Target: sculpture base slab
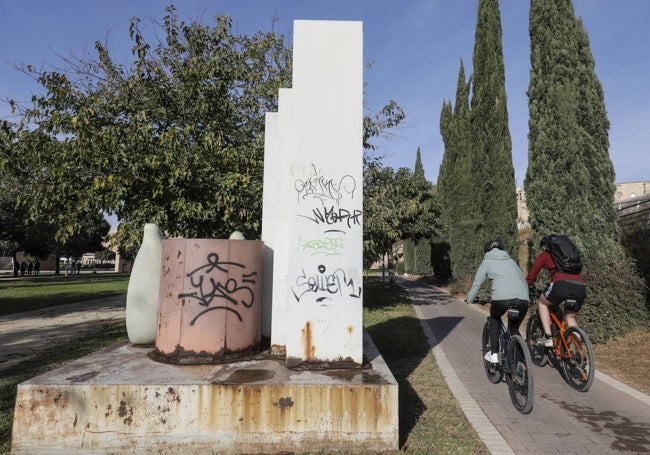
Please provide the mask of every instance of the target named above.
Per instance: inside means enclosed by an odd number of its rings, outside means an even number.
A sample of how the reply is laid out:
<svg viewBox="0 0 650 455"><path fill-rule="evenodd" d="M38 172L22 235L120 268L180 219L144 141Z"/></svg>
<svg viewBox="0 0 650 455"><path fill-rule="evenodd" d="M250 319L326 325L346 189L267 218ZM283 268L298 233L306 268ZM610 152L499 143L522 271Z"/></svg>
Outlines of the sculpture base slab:
<svg viewBox="0 0 650 455"><path fill-rule="evenodd" d="M11 454L98 454L263 453L319 451L385 451L398 449L398 385L368 335L364 333L364 353L366 368L354 370L294 371L285 368L283 361L269 358L216 365L172 365L156 362L148 357L149 349L133 346L126 342L116 344L18 385L14 417Z"/></svg>

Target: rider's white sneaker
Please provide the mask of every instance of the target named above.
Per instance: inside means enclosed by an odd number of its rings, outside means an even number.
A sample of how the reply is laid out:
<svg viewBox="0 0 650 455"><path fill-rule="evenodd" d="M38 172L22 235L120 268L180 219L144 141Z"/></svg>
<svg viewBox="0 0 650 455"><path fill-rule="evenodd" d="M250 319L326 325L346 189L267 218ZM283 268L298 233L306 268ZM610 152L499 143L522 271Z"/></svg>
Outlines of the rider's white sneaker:
<svg viewBox="0 0 650 455"><path fill-rule="evenodd" d="M498 363L498 354L496 353L491 353L489 352L484 355L485 362L486 361L487 361L491 363Z"/></svg>
<svg viewBox="0 0 650 455"><path fill-rule="evenodd" d="M537 338L536 343L538 345L545 346L543 347L548 347L552 348L553 346L553 340L552 338L548 338L544 336L545 337L541 337Z"/></svg>

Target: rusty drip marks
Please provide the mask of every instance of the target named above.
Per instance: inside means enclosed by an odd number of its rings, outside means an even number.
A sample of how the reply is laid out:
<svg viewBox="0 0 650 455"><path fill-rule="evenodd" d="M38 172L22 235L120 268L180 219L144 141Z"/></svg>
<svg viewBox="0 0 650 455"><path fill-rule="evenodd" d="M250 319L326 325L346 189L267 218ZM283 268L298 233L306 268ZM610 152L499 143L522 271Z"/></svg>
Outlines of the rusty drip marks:
<svg viewBox="0 0 650 455"><path fill-rule="evenodd" d="M332 360L316 360L316 359L309 361L294 357L286 357L286 368L296 371L317 371L342 369L351 370L372 369L371 363L359 364L349 357Z"/></svg>
<svg viewBox="0 0 650 455"><path fill-rule="evenodd" d="M351 335L352 335L354 331L354 327L352 326L348 326L347 329L348 334Z"/></svg>
<svg viewBox="0 0 650 455"><path fill-rule="evenodd" d="M210 364L223 364L238 360L248 360L256 357L260 352L262 347L260 342L256 342L246 347L236 350L231 350L224 347L218 351L212 352L208 352L204 351L198 352L186 349L177 344L175 350L169 353L163 352L156 348L146 354L153 360L161 363L187 365Z"/></svg>
<svg viewBox="0 0 650 455"><path fill-rule="evenodd" d="M291 397L283 397L278 400L278 401L273 403L273 406L283 409L291 407L295 404Z"/></svg>
<svg viewBox="0 0 650 455"><path fill-rule="evenodd" d="M307 361L312 361L315 356L315 346L313 346L313 342L312 325L311 321L307 321L304 328L302 330L302 334L304 350L304 359Z"/></svg>

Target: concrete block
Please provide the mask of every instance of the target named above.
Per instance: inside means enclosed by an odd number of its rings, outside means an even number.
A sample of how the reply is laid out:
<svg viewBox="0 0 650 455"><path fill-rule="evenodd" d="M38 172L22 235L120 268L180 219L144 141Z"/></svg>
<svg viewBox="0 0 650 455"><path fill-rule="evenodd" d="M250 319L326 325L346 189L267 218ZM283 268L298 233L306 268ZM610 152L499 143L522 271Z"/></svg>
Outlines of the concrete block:
<svg viewBox="0 0 650 455"><path fill-rule="evenodd" d="M156 362L149 358L147 349L123 342L79 359L65 366L19 384L16 401L11 449L13 454L115 454L262 453L353 450L385 451L398 449L398 385L366 333L364 339L365 365L363 369L308 371L294 371L286 368L282 359L263 358L218 365L175 365Z"/></svg>

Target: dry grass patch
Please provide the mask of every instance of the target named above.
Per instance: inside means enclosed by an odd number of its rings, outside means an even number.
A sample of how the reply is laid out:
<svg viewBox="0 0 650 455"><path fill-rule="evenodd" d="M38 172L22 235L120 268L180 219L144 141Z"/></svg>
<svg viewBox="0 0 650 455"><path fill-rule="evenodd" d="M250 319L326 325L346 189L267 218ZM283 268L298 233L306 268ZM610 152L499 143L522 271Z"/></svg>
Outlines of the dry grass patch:
<svg viewBox="0 0 650 455"><path fill-rule="evenodd" d="M399 385L399 444L401 452L417 454L485 454L489 452L463 413L439 369L415 311L406 293L400 288L389 289L379 278L369 277L364 280L364 325L393 374Z"/></svg>
<svg viewBox="0 0 650 455"><path fill-rule="evenodd" d="M594 346L597 369L618 380L646 394L650 394L650 329L640 329L605 344Z"/></svg>

